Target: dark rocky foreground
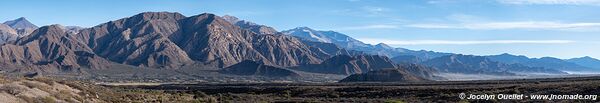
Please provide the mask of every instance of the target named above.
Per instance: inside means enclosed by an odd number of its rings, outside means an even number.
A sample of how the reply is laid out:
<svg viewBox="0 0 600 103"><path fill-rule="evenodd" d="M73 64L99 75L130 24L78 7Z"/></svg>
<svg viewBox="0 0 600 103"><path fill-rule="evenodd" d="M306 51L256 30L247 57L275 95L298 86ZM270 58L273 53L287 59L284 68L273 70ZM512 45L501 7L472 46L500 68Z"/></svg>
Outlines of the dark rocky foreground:
<svg viewBox="0 0 600 103"><path fill-rule="evenodd" d="M199 96L212 98L214 101L227 102L599 102L592 100L531 100L528 98L521 100L464 100L459 98L459 93L472 94L523 94L527 95L538 94L579 94L583 95L592 94L596 95L600 93L600 77L573 77L571 78L556 78L534 79L504 80L468 81L441 81L417 82L395 83L323 83L315 84L275 83L251 84L172 84L149 86L135 86L131 85L125 86L107 86L121 90L136 90L159 91L172 94L193 94Z"/></svg>

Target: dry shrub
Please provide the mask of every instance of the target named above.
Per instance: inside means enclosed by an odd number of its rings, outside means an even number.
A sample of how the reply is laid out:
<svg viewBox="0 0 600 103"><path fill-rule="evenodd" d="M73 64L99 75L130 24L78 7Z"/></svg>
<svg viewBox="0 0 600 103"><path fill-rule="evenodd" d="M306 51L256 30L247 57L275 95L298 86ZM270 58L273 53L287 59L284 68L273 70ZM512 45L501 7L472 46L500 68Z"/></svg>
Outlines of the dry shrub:
<svg viewBox="0 0 600 103"><path fill-rule="evenodd" d="M4 84L9 83L11 82L3 76L0 76L0 84Z"/></svg>
<svg viewBox="0 0 600 103"><path fill-rule="evenodd" d="M26 81L22 83L24 84L22 85L24 85L30 88L37 88L43 91L50 92L52 89L53 88L48 85L43 84L34 82L32 81Z"/></svg>
<svg viewBox="0 0 600 103"><path fill-rule="evenodd" d="M45 83L49 85L53 85L55 83L54 80L53 80L49 78L40 77L36 78L33 78L33 80Z"/></svg>
<svg viewBox="0 0 600 103"><path fill-rule="evenodd" d="M42 103L56 103L57 101L55 98L48 96L47 97L41 98Z"/></svg>
<svg viewBox="0 0 600 103"><path fill-rule="evenodd" d="M30 97L24 96L20 96L18 97L24 100L24 101L28 103L32 103L36 102L36 99Z"/></svg>
<svg viewBox="0 0 600 103"><path fill-rule="evenodd" d="M13 95L16 95L27 90L28 88L25 86L14 83L9 83L11 84L7 84L0 87L0 90Z"/></svg>
<svg viewBox="0 0 600 103"><path fill-rule="evenodd" d="M57 93L53 94L54 97L56 97L56 99L63 100L71 100L71 98L75 98L75 96L73 96L69 91L63 90L61 90Z"/></svg>

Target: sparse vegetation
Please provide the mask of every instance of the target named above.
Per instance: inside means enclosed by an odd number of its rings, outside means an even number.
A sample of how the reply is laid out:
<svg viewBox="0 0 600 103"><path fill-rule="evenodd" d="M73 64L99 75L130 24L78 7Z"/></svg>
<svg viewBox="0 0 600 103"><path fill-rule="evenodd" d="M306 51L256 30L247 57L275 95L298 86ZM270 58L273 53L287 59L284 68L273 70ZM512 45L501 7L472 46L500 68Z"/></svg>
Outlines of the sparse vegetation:
<svg viewBox="0 0 600 103"><path fill-rule="evenodd" d="M216 102L215 98L209 95L207 95L201 92L196 92L197 96L194 94L179 92L170 92L158 90L131 89L109 88L93 84L93 83L77 81L59 81L49 78L36 78L32 79L16 78L10 79L0 78L1 83L0 86L0 93L6 93L11 96L15 100L6 100L12 98L0 98L0 101L9 101L33 103L55 103L68 102L72 103L81 102L109 102L113 103L132 102L182 102L199 103Z"/></svg>
<svg viewBox="0 0 600 103"><path fill-rule="evenodd" d="M582 77L584 78L556 79L547 79L525 80L513 81L509 80L491 81L467 81L445 82L398 83L343 83L295 84L293 83L287 84L270 83L264 84L199 84L190 85L180 84L153 86L118 86L110 88L120 88L124 90L140 91L153 91L168 94L176 94L179 96L185 96L181 94L192 94L191 97L200 97L203 102L246 102L250 101L255 102L375 102L398 103L429 102L459 102L463 103L476 102L512 102L509 100L464 100L459 98L458 94L462 93L473 94L510 94L514 93L531 94L599 94L600 91L596 90L600 85L600 78L596 77ZM540 100L528 100L526 99L519 102L545 102ZM587 102L592 102L588 99Z"/></svg>
<svg viewBox="0 0 600 103"><path fill-rule="evenodd" d="M519 81L468 81L446 82L396 83L319 83L315 84L287 83L245 84L183 84L161 85L132 85L102 86L87 82L68 80L57 80L50 78L46 78L24 79L20 78L12 79L0 79L3 83L0 86L0 93L4 93L15 96L13 101L34 103L41 102L46 103L59 102L105 102L114 103L131 102L135 103L140 102L172 102L195 103L240 102L379 102L392 103L433 102L459 102L463 103L474 102L506 102L506 100L477 101L473 100L462 100L456 96L460 93L485 94L514 93L533 94L599 94L600 91L596 90L600 85L600 78L596 77L587 77L585 78L521 80ZM520 102L542 102L544 101L526 100Z"/></svg>

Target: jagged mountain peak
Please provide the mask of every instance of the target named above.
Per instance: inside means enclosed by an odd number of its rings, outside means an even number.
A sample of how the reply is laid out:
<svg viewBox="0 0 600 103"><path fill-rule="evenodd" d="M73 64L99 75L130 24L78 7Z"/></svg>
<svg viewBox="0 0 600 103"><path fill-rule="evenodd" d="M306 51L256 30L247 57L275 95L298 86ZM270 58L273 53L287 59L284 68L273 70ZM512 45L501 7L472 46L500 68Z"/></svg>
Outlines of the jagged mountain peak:
<svg viewBox="0 0 600 103"><path fill-rule="evenodd" d="M65 30L64 26L57 24L53 24L55 25L44 26L37 29L30 35L20 38L15 41L14 40L14 44L19 45L23 45L32 41L44 38L45 39L51 39L56 41L64 36L66 36L65 33L66 33Z"/></svg>
<svg viewBox="0 0 600 103"><path fill-rule="evenodd" d="M3 24L9 25L11 27L15 29L19 29L34 28L34 29L39 27L33 24L24 17L20 17L20 18L13 20L4 22Z"/></svg>
<svg viewBox="0 0 600 103"><path fill-rule="evenodd" d="M172 19L170 18L178 19L185 18L185 16L177 12L142 12L144 13L140 13L132 17L133 18L140 18L146 20L163 19Z"/></svg>
<svg viewBox="0 0 600 103"><path fill-rule="evenodd" d="M238 18L234 16L229 15L225 15L223 16L222 17L222 18L233 24L237 23L239 20L240 22L239 18Z"/></svg>

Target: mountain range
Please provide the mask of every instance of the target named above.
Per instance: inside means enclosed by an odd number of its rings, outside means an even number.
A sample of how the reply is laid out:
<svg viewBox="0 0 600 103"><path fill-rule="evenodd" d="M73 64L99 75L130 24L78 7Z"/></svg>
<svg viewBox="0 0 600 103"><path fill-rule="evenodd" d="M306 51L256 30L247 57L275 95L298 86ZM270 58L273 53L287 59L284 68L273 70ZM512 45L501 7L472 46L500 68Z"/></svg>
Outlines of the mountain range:
<svg viewBox="0 0 600 103"><path fill-rule="evenodd" d="M584 57L568 59L566 61L577 64L578 65L584 66L587 67L596 69L600 69L600 60L587 56Z"/></svg>
<svg viewBox="0 0 600 103"><path fill-rule="evenodd" d="M560 70L565 71L595 71L597 70L592 68L594 67L588 67L576 64L577 63L569 62L570 61L551 57L533 58L529 58L525 56L521 56L513 55L505 53L505 54L487 56L485 57L490 58L490 60L496 61L508 64L521 64L526 66L535 67L544 67L544 68ZM575 60L577 59L572 59Z"/></svg>
<svg viewBox="0 0 600 103"><path fill-rule="evenodd" d="M445 56L454 55L454 53L445 53L421 50L419 51L411 50L403 48L395 48L383 43L374 45L366 44L356 39L350 37L344 34L333 31L322 31L316 30L306 27L300 27L283 31L281 31L285 34L294 36L302 39L300 40L309 41L331 43L335 44L345 49L357 51L373 55L381 55L389 57L396 63L414 63L427 65L429 63L422 63L432 59L441 58ZM490 61L497 62L502 65L498 66L501 68L505 68L502 66L510 66L533 69L532 71L555 73L561 74L565 72L558 72L555 70L568 71L595 71L600 70L594 68L600 68L600 60L595 59L590 57L586 58L576 58L567 60L563 60L556 58L549 57L539 58L530 58L523 56L517 56L505 53L505 54L480 57L478 58L489 58ZM520 72L524 70L516 70ZM477 65L476 63L471 65ZM540 69L548 69L546 70L542 70Z"/></svg>
<svg viewBox="0 0 600 103"><path fill-rule="evenodd" d="M313 64L296 67L301 70L306 71L318 73L340 74L347 75L365 73L369 71L380 70L384 69L397 68L396 64L394 63L388 58L384 56L372 55L357 55L353 56L349 55L337 55L326 60L319 64Z"/></svg>
<svg viewBox="0 0 600 103"><path fill-rule="evenodd" d="M89 28L66 27L59 25L44 26L25 36L6 43L0 47L0 57L4 68L21 68L14 71L31 71L47 73L81 71L81 69L119 69L110 67L111 65L120 64L143 68L176 69L189 65L200 64L223 68L223 73L238 74L234 71L251 71L258 76L297 76L297 74L284 67L298 67L313 64L320 64L325 60L337 55L344 55L359 54L339 47L335 44L302 41L295 37L282 34L278 32L270 33L259 31L253 31L253 26L240 26L222 18L213 14L206 13L189 17L177 13L167 12L146 12L129 17L105 23ZM365 61L369 66L378 67L380 61ZM390 60L386 60L387 65L393 66ZM380 56L368 60L380 60ZM351 69L369 69L361 67ZM9 29L8 33L15 33Z"/></svg>
<svg viewBox="0 0 600 103"><path fill-rule="evenodd" d="M395 48L383 43L381 43L374 45L367 44L363 42L353 38L341 33L333 31L322 31L316 30L306 27L298 27L293 29L282 31L284 34L291 35L296 37L301 38L301 40L318 42L331 43L335 44L343 48L350 50L360 51L366 53L374 55L379 55L386 56L392 58L398 56L403 56L410 55L415 56L421 60L426 60L452 54L450 53L445 53L429 51L422 50L420 51L416 51L403 48Z"/></svg>
<svg viewBox="0 0 600 103"><path fill-rule="evenodd" d="M568 74L558 70L553 69L549 69L541 67L530 67L516 63L514 64L507 64L500 62L494 61L488 58L483 56L479 56L467 55L455 54L457 55L450 55L437 58L433 59L423 62L423 64L436 68L440 72L456 73L471 74L476 74L499 75L512 75L533 73L556 74Z"/></svg>
<svg viewBox="0 0 600 103"><path fill-rule="evenodd" d="M0 35L1 39L0 54L1 68L15 72L31 71L52 73L61 72L76 72L88 69L100 70L113 69L112 65L126 65L138 68L173 69L188 67L199 69L212 67L221 68L220 73L235 75L278 77L302 77L299 72L304 72L321 74L348 75L363 80L371 80L363 78L380 78L375 76L383 76L398 75L400 79L394 81L426 79L430 80L439 79L435 74L443 73L483 74L498 75L517 75L531 73L560 74L567 74L562 71L583 71L596 69L600 63L597 59L587 57L564 60L550 57L540 58L531 58L506 54L487 56L478 56L420 50L416 51L403 48L395 48L382 43L374 45L364 43L347 35L333 31L320 31L305 27L299 27L279 32L271 27L239 19L232 16L222 16L206 13L188 17L178 13L170 12L145 12L133 16L103 23L93 27L87 28L72 26L53 25L38 27L32 24L24 18L8 21L0 25Z"/></svg>

